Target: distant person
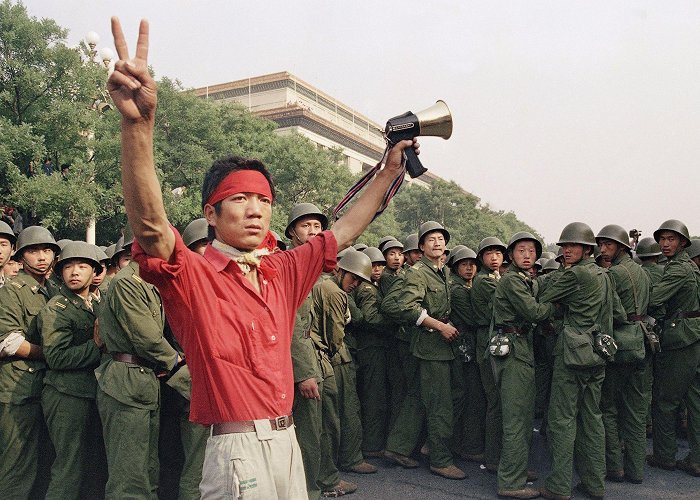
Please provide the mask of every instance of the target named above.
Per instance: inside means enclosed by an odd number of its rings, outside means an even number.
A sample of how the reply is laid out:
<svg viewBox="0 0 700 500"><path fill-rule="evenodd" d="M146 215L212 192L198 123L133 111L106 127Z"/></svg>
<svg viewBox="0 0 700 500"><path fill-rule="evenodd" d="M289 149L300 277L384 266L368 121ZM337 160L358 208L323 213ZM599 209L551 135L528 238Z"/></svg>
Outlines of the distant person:
<svg viewBox="0 0 700 500"><path fill-rule="evenodd" d="M69 173L70 165L68 164L62 164L61 167L61 174L62 180L67 182L69 178Z"/></svg>
<svg viewBox="0 0 700 500"><path fill-rule="evenodd" d="M42 165L42 170L44 174L49 176L53 174L54 172L54 166L52 160L48 157L44 162L43 167Z"/></svg>

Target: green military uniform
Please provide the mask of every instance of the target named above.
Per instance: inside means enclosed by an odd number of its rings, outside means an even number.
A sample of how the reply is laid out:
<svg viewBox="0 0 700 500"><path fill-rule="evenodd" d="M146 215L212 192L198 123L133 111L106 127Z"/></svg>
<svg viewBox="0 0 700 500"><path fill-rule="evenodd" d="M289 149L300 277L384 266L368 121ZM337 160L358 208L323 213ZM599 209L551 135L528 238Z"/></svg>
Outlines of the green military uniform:
<svg viewBox="0 0 700 500"><path fill-rule="evenodd" d="M487 349L490 338L490 330L492 314L493 298L500 275L497 271L490 270L483 265L474 278L470 295L473 314L473 321L477 328L476 337L476 356L487 404L485 422L484 458L487 467L497 467L500 459L502 428L501 406L489 355Z"/></svg>
<svg viewBox="0 0 700 500"><path fill-rule="evenodd" d="M96 479L91 467L104 453L100 423L95 402L97 384L94 369L99 365L101 354L93 339L94 326L96 317L91 304L64 286L60 290L60 294L52 298L38 316L38 325L42 336L44 353L48 367L44 379L44 387L42 395L42 406L51 439L56 450L56 458L51 469L51 476L46 499L61 499L82 498L81 487ZM104 491L104 483L93 485L92 491Z"/></svg>
<svg viewBox="0 0 700 500"><path fill-rule="evenodd" d="M606 437L606 470L613 474L624 471L626 477L632 481L639 482L643 479L643 471L646 452L646 422L647 404L650 397L646 387L647 373L651 367L651 354L638 362L612 362L606 368L606 376L602 386L601 407ZM652 282L639 265L635 263L627 253L623 252L613 260L609 272L617 294L628 317L632 316L632 323L619 326L639 337L640 343L644 341L644 333L640 324L641 317L646 314ZM622 448L624 442L624 453Z"/></svg>
<svg viewBox="0 0 700 500"><path fill-rule="evenodd" d="M663 266L652 260L642 260L641 268L648 274L651 281L651 289L660 281L663 275ZM646 371L645 390L648 397L646 423L648 430L652 425L652 398L653 376L653 358L652 361L652 368ZM659 317L663 316L663 311L657 308L655 315Z"/></svg>
<svg viewBox="0 0 700 500"><path fill-rule="evenodd" d="M29 498L32 488L37 476L37 467L39 460L40 435L44 426L40 401L46 364L43 359L27 359L16 356L0 357L0 448L2 452L0 463L0 491L5 498ZM41 345L41 335L38 328L36 317L51 297L50 293L45 286L41 286L31 275L21 270L18 275L7 283L0 291L0 342L5 341L11 332L20 332L29 343Z"/></svg>
<svg viewBox="0 0 700 500"><path fill-rule="evenodd" d="M683 399L686 399L689 416L688 441L690 451L686 461L693 464L700 464L700 426L697 422L700 417L700 341L700 292L700 272L690 259L685 250L681 250L666 262L661 280L653 286L649 307L650 314L660 317L659 309L663 308L663 329L660 337L661 351L655 355L654 366L653 425L654 458L660 462L675 463L677 446L675 435L675 420L676 412Z"/></svg>
<svg viewBox="0 0 700 500"><path fill-rule="evenodd" d="M534 414L535 392L535 377L533 343L533 325L550 317L554 311L552 304L538 304L535 299L536 291L528 271L519 268L513 262L508 272L499 281L495 291L493 302L493 312L494 334L499 331L506 335L510 342L510 351L506 357L492 357L497 383L502 411L502 445L498 471L498 490L519 490L526 487L528 460Z"/></svg>
<svg viewBox="0 0 700 500"><path fill-rule="evenodd" d="M349 320L348 295L338 286L337 278L323 280L312 288L312 317L310 333L316 345L330 356L337 388L337 407L324 408L323 428L325 436L321 438L327 441L340 469L348 469L363 461L361 450L362 429L360 414L360 406L356 390L356 377L351 355L344 341L346 324Z"/></svg>
<svg viewBox="0 0 700 500"><path fill-rule="evenodd" d="M107 498L119 499L128 497L155 498L159 472L158 453L160 386L155 373L171 371L176 365L178 356L175 350L163 337L165 320L158 291L139 277L138 265L133 261L114 276L99 311L100 334L110 355L95 371L98 382L97 403L103 426L109 473L106 492ZM132 361L128 362L114 359L121 355L128 355Z"/></svg>
<svg viewBox="0 0 700 500"><path fill-rule="evenodd" d="M454 273L450 275L451 281L451 291L450 295L451 307L450 317L452 322L459 330L463 339L461 339L472 358L469 362L465 362L457 356L457 360L461 365L463 380L464 399L467 403L463 412L461 428L455 431L459 433L456 437L461 446L461 453L472 457L482 455L484 450L486 407L486 399L477 362L475 358L476 350L476 332L470 295L472 287L462 278Z"/></svg>
<svg viewBox="0 0 700 500"><path fill-rule="evenodd" d="M572 466L575 465L584 487L593 494L602 495L604 491L605 461L605 434L599 407L602 383L605 376L605 366L601 359L600 366L589 368L572 368L565 365L563 353L566 348L563 335L558 331L548 418L548 430L549 442L552 453L552 472L545 482L547 490L555 494L567 496L571 494ZM593 257L588 257L574 264L563 272L556 280L551 280L539 296L540 303L554 302L565 306L563 325L579 332L586 332L597 326L605 332L612 332L612 307L614 292L611 284L603 269L597 266Z"/></svg>
<svg viewBox="0 0 700 500"><path fill-rule="evenodd" d="M461 394L454 393L452 380L455 356L452 348L437 331L416 325L424 309L431 318L447 322L450 314L450 296L448 282L449 271L446 266L438 266L424 256L407 271L398 301L401 309L400 317L411 338L410 346L412 355L419 360L418 378L415 384L418 388L419 400L409 393L404 401L400 414L388 440L387 449L403 455L410 455L417 443L422 427L422 416L418 406L424 407L428 434L427 444L430 450L430 465L435 468L442 468L454 465L450 443L453 433L453 422L455 410L453 399L458 402Z"/></svg>
<svg viewBox="0 0 700 500"><path fill-rule="evenodd" d="M297 311L291 347L295 389L295 396L293 409L297 437L301 450L306 475L307 491L310 500L321 498L321 490L331 489L340 482L337 468L334 462L333 453L338 448L333 446L331 436L337 436L337 390L334 373L327 353L319 348L310 337L312 301L311 292ZM298 388L298 383L314 377L318 385L318 390L321 397L320 401L303 397ZM324 422L330 418L330 432L324 434Z"/></svg>
<svg viewBox="0 0 700 500"><path fill-rule="evenodd" d="M387 351L387 376L389 391L389 417L387 425L387 431L392 428L398 415L401 402L405 396L407 388L403 368L399 354L399 341L397 337L400 326L391 319L386 316L383 310L383 300L395 282L401 280L405 269L401 267L395 271L386 266L380 277L379 286L380 296L382 300L379 304L379 309L385 320L385 328L390 334Z"/></svg>
<svg viewBox="0 0 700 500"><path fill-rule="evenodd" d="M368 452L377 452L384 449L386 441L388 418L388 352L394 332L386 327L386 321L378 309L381 299L378 287L371 283L363 282L353 290L351 295L362 314L362 320L358 323L353 321L352 326L356 341L358 372L358 394L361 404L363 428L362 449Z"/></svg>

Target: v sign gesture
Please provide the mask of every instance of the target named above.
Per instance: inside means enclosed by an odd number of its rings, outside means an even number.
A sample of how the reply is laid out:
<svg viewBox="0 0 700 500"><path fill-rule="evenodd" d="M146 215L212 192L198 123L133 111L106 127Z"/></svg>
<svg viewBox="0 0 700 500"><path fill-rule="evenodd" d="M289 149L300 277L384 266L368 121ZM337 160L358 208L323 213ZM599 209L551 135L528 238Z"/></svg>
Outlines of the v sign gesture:
<svg viewBox="0 0 700 500"><path fill-rule="evenodd" d="M156 83L149 73L147 61L149 41L149 23L144 19L140 21L138 40L137 40L135 57L130 60L127 45L118 17L111 17L111 25L115 46L119 60L115 63L115 67L107 82L107 87L110 94L123 119L136 122L141 121L153 123L157 99L157 88Z"/></svg>

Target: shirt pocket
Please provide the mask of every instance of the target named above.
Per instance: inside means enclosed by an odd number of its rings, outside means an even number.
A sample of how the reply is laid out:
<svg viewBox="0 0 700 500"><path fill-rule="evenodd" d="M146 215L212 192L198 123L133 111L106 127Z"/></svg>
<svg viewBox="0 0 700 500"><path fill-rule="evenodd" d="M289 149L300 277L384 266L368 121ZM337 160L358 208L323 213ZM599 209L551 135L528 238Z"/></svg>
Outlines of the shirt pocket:
<svg viewBox="0 0 700 500"><path fill-rule="evenodd" d="M249 311L245 310L234 304L217 298L215 328L215 339L212 346L216 356L226 362L252 371L256 354L255 321Z"/></svg>

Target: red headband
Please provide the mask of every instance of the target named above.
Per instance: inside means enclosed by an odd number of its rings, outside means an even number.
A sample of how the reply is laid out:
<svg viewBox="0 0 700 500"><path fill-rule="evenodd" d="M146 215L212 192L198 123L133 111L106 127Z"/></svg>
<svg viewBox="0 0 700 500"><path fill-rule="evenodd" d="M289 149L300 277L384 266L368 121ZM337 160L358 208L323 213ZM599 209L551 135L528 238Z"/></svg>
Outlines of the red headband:
<svg viewBox="0 0 700 500"><path fill-rule="evenodd" d="M270 183L262 173L256 170L245 169L233 171L222 180L206 202L208 205L213 205L234 194L241 193L255 193L273 199Z"/></svg>

